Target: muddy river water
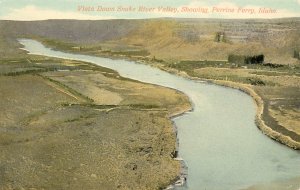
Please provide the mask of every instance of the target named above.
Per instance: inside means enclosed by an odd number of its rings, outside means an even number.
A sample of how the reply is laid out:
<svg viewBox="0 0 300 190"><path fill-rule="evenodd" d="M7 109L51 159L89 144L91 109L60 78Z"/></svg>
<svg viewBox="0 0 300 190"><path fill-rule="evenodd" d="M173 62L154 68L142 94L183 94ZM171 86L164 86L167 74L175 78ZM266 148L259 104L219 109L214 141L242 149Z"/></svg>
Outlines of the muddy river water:
<svg viewBox="0 0 300 190"><path fill-rule="evenodd" d="M179 154L185 161L188 167L188 171L187 186L180 189L197 190L232 190L245 189L257 184L266 184L276 182L281 182L286 185L282 189L296 190L300 189L300 152L293 150L274 141L262 134L255 124L255 118L256 106L252 98L241 91L207 83L198 81L194 81L174 75L146 65L124 60L114 60L107 58L59 52L45 47L40 43L36 41L25 39L19 41L29 53L53 57L84 61L89 62L118 71L121 76L145 82L172 88L183 92L189 97L193 104L194 110L183 115L173 119L178 128L179 148ZM289 183L290 180L294 182Z"/></svg>

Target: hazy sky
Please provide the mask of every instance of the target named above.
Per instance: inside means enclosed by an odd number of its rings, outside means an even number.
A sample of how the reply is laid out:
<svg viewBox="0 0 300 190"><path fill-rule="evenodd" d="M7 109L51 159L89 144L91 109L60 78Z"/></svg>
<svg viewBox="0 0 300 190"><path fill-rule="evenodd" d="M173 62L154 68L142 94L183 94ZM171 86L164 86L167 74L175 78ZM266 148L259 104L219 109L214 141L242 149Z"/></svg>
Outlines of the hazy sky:
<svg viewBox="0 0 300 190"><path fill-rule="evenodd" d="M211 18L269 18L292 17L300 17L300 0L0 0L0 19L5 20L33 20L56 19L104 19L127 18L144 18L167 17ZM146 13L138 10L142 6L148 8L152 8L150 12ZM268 13L262 13L258 11L262 8L272 11ZM111 11L97 11L98 6L109 10ZM189 11L182 12L182 7L188 7ZM159 7L165 8L160 10ZM117 9L121 7L121 11Z"/></svg>

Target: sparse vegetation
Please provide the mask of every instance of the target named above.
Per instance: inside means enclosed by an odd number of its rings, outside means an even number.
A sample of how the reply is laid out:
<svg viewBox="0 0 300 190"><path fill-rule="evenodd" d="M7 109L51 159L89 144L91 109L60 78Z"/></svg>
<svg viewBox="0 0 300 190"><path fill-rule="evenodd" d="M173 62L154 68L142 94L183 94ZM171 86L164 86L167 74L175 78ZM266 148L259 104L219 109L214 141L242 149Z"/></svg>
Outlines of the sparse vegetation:
<svg viewBox="0 0 300 190"><path fill-rule="evenodd" d="M82 62L30 55L20 52L16 58L12 55L0 59L0 128L1 132L0 137L0 189L30 188L45 189L158 189L165 187L175 179L179 171L179 162L172 159L176 138L171 121L167 118L173 114L189 109L190 105L187 97L173 90L141 83L121 77L113 70ZM6 46L0 43L5 48L0 51L10 51L18 46ZM73 44L63 46L67 49L72 48ZM50 41L58 46L63 44Z"/></svg>
<svg viewBox="0 0 300 190"><path fill-rule="evenodd" d="M231 54L228 57L228 62L230 63L247 64L262 64L264 61L264 56L263 54L250 56L241 55L237 55Z"/></svg>
<svg viewBox="0 0 300 190"><path fill-rule="evenodd" d="M165 187L171 180L175 179L179 169L179 163L171 159L175 146L175 137L168 116L186 110L190 107L187 97L175 91L141 83L121 77L112 70L81 62L29 55L20 50L16 38L27 37L38 39L50 47L65 51L102 56L110 56L140 60L174 73L184 73L190 76L212 81L223 81L237 83L251 89L261 97L264 102L264 110L262 118L266 124L274 130L299 142L299 106L300 72L299 59L296 48L299 43L299 24L289 24L300 22L299 18L276 20L213 20L170 19L103 21L56 21L22 22L0 21L1 30L0 35L0 89L2 97L0 103L0 147L1 151L0 164L0 188L76 189L157 189ZM224 31L225 37L221 37L220 31Z"/></svg>
<svg viewBox="0 0 300 190"><path fill-rule="evenodd" d="M247 80L251 83L249 84L254 85L257 86L255 85L261 86L265 86L265 84L262 80L255 78L247 78Z"/></svg>
<svg viewBox="0 0 300 190"><path fill-rule="evenodd" d="M195 60L178 60L158 59L155 54L153 59L139 58L145 62L164 69L171 72L184 72L192 77L197 77L208 80L230 81L248 85L255 90L256 93L259 93L256 87L267 88L286 88L291 89L295 87L299 87L300 82L299 81L300 66L296 64L285 65L287 64L269 63L271 62L264 63L265 59L266 59L264 54L255 54L247 52L247 54L232 54L228 57L229 61L225 60L201 60L203 61ZM268 115L271 117L263 117L263 119L268 120L264 122L271 124L272 129L277 130L279 124L274 117L270 116L271 113L275 108L264 109L264 115ZM290 122L287 120L280 123L284 130L290 128L291 123L295 124L294 122ZM268 96L262 96L264 102L269 102ZM299 110L296 110L296 114L300 112ZM107 54L110 56L115 56L111 54ZM252 56L243 56L248 54ZM289 95L285 95L284 97L289 97ZM222 52L224 50L218 50ZM212 54L214 51L210 51ZM267 90L265 93L268 94Z"/></svg>

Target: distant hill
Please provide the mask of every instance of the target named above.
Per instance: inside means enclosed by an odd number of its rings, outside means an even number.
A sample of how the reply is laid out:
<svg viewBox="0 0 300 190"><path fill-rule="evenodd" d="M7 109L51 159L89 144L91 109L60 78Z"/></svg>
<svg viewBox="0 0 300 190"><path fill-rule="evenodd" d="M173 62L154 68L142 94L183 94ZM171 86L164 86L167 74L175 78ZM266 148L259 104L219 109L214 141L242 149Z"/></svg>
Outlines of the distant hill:
<svg viewBox="0 0 300 190"><path fill-rule="evenodd" d="M162 19L130 20L114 20L92 21L66 20L28 21L24 22L20 21L0 21L0 27L2 34L5 38L28 37L42 37L64 41L85 44L95 44L108 43L117 45L122 44L123 46L134 47L146 50L153 56L159 58L176 60L180 59L199 60L226 60L229 54L264 54L267 62L286 64L300 62L293 57L294 51L300 49L300 18L268 19L235 20L233 19L182 19L160 18Z"/></svg>
<svg viewBox="0 0 300 190"><path fill-rule="evenodd" d="M117 39L124 36L136 28L140 21L130 20L110 20L96 21L74 20L47 20L45 21L0 21L0 26L2 26L4 30L13 36L27 35L40 36L56 39L65 40L80 43L91 43L108 40Z"/></svg>

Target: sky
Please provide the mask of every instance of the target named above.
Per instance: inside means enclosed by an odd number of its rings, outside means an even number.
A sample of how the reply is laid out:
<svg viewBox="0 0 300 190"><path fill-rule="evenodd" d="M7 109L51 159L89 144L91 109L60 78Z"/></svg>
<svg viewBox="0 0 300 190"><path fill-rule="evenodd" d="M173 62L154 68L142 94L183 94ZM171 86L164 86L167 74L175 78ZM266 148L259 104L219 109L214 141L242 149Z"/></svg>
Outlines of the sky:
<svg viewBox="0 0 300 190"><path fill-rule="evenodd" d="M35 20L58 19L71 19L92 20L115 19L132 19L149 18L166 17L189 18L271 18L294 17L300 17L300 0L0 0L0 20Z"/></svg>

